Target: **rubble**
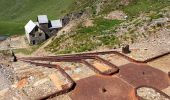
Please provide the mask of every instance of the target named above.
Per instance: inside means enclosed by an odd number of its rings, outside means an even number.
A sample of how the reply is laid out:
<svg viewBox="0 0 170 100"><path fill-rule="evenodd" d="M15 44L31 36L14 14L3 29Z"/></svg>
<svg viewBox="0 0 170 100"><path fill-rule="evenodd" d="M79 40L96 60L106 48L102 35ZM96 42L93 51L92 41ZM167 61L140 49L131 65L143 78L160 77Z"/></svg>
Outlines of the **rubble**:
<svg viewBox="0 0 170 100"><path fill-rule="evenodd" d="M139 96L146 100L169 100L169 98L166 98L163 94L162 96L159 92L152 88L144 87L140 87L142 88L137 89L137 92L138 96Z"/></svg>

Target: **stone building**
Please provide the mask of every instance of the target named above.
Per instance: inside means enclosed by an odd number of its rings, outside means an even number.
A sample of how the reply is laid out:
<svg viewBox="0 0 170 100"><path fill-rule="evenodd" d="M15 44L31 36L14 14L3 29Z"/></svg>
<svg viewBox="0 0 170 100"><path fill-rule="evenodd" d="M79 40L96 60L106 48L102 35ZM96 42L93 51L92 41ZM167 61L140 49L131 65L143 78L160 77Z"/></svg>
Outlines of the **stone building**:
<svg viewBox="0 0 170 100"><path fill-rule="evenodd" d="M29 43L33 45L36 44L40 43L46 40L46 37L44 32L31 20L25 25L25 30L26 36L27 38Z"/></svg>
<svg viewBox="0 0 170 100"><path fill-rule="evenodd" d="M39 27L42 31L46 33L45 36L46 34L46 38L49 38L51 35L49 28L49 21L47 15L38 15L37 18L37 22L38 20Z"/></svg>
<svg viewBox="0 0 170 100"><path fill-rule="evenodd" d="M58 19L60 20L51 20L49 26L50 24L49 28L51 35L53 35L59 31L63 26L62 20Z"/></svg>
<svg viewBox="0 0 170 100"><path fill-rule="evenodd" d="M50 22L47 16L48 15L38 15L37 18L37 22L33 22L31 19L25 26L25 30L26 36L30 44L37 44L42 42L54 35L57 34L58 31L63 27L63 23L62 20L58 19L60 20L51 20Z"/></svg>
<svg viewBox="0 0 170 100"><path fill-rule="evenodd" d="M46 28L48 28L48 25L49 21L47 15L38 15L37 20L39 24L39 27Z"/></svg>

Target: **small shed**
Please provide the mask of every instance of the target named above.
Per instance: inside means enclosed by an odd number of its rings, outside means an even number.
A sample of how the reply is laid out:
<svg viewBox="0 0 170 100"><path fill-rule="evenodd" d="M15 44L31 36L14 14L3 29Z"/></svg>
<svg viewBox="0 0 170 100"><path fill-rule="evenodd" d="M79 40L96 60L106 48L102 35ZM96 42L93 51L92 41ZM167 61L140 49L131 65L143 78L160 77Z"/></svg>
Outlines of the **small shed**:
<svg viewBox="0 0 170 100"><path fill-rule="evenodd" d="M40 27L44 28L48 28L48 25L49 21L47 15L38 15L37 20L39 24Z"/></svg>
<svg viewBox="0 0 170 100"><path fill-rule="evenodd" d="M26 36L28 40L29 43L32 44L37 44L42 42L46 40L45 33L41 30L39 28L31 19L25 26L25 30Z"/></svg>
<svg viewBox="0 0 170 100"><path fill-rule="evenodd" d="M49 29L51 33L50 32L50 36L54 35L63 27L62 20L58 19L60 20L51 20L50 23L50 28Z"/></svg>
<svg viewBox="0 0 170 100"><path fill-rule="evenodd" d="M58 19L60 20L53 20L49 21L51 22L51 27L49 28L54 29L59 29L63 27L62 22L62 20Z"/></svg>
<svg viewBox="0 0 170 100"><path fill-rule="evenodd" d="M48 23L48 19L47 15L38 15L38 20L39 24L44 24Z"/></svg>
<svg viewBox="0 0 170 100"><path fill-rule="evenodd" d="M38 30L38 26L31 20L25 25L25 31L26 35L28 35Z"/></svg>

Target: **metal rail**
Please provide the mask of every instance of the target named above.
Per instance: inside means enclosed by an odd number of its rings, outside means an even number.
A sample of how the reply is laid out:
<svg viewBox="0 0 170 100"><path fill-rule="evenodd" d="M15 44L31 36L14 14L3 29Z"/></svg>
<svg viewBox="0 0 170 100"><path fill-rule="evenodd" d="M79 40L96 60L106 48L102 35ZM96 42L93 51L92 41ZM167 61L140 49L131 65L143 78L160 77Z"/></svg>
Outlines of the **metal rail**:
<svg viewBox="0 0 170 100"><path fill-rule="evenodd" d="M78 57L87 56L98 55L111 54L115 54L128 60L129 61L137 63L145 63L150 62L159 58L167 55L170 54L170 51L164 53L156 56L154 57L152 57L142 61L143 60L137 60L130 57L118 51L105 51L101 52L94 52L88 53L74 54L62 55L56 56L59 57ZM53 56L46 56L49 57L55 57Z"/></svg>
<svg viewBox="0 0 170 100"><path fill-rule="evenodd" d="M38 99L40 100L44 100L54 96L57 95L63 94L68 92L74 88L75 84L74 80L58 65L54 65L42 63L37 63L32 61L43 61L60 62L69 62L82 63L86 65L90 68L97 73L104 75L111 75L119 72L119 68L115 65L104 59L98 56L99 55L110 54L114 54L124 58L131 62L138 63L146 63L157 59L158 58L162 57L166 55L170 54L170 52L167 52L157 56L150 58L147 59L143 61L137 60L134 59L128 56L117 51L106 51L102 52L87 53L77 54L63 55L55 56L37 57L28 57L16 58L19 60L31 63L32 64L34 64L38 66L42 66L50 68L55 68L59 70L62 74L64 76L69 80L70 84L67 85L63 90L55 92L55 93L47 95L47 96ZM102 72L93 66L93 65L86 61L86 59L93 59L101 62L107 65L110 65L108 66L112 68L111 69L104 72Z"/></svg>
<svg viewBox="0 0 170 100"><path fill-rule="evenodd" d="M60 56L44 57L34 57L36 58L32 57L24 58L20 58L20 60L24 60L33 61L37 60L38 61L44 61L59 62L69 62L82 63L86 65L95 72L99 74L106 75L112 75L116 73L118 73L119 69L116 65L113 64L106 60L104 60L104 59L97 56L96 55L88 56L84 55L86 56L73 57L69 56L65 57L67 56L62 57ZM94 68L96 67L86 61L85 60L88 59L92 59L103 63L107 65L108 65L108 67L112 68L107 71L103 72L102 72L96 68Z"/></svg>

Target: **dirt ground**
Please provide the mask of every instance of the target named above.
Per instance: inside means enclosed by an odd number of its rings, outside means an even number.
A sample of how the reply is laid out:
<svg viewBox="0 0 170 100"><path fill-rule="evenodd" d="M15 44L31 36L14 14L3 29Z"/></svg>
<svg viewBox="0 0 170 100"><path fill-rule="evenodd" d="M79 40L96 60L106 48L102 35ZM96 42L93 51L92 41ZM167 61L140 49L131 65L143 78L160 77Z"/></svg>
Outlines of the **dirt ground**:
<svg viewBox="0 0 170 100"><path fill-rule="evenodd" d="M170 72L170 55L165 56L163 57L148 63L149 65L160 70L161 70L166 73Z"/></svg>
<svg viewBox="0 0 170 100"><path fill-rule="evenodd" d="M28 48L29 46L27 42L26 41L25 36L19 36L17 37L12 37L7 39L7 40L0 42L0 50L8 50L10 48L11 49L15 49Z"/></svg>
<svg viewBox="0 0 170 100"><path fill-rule="evenodd" d="M83 22L83 26L88 27L90 27L94 25L93 22L93 20L87 19Z"/></svg>
<svg viewBox="0 0 170 100"><path fill-rule="evenodd" d="M119 10L111 12L106 16L105 17L106 19L113 20L117 19L118 20L125 20L127 16L123 11L117 11Z"/></svg>
<svg viewBox="0 0 170 100"><path fill-rule="evenodd" d="M149 65L162 71L168 74L169 71L170 73L170 55L169 55L162 57L158 59L148 63ZM163 92L170 96L170 87L167 88L161 91Z"/></svg>

